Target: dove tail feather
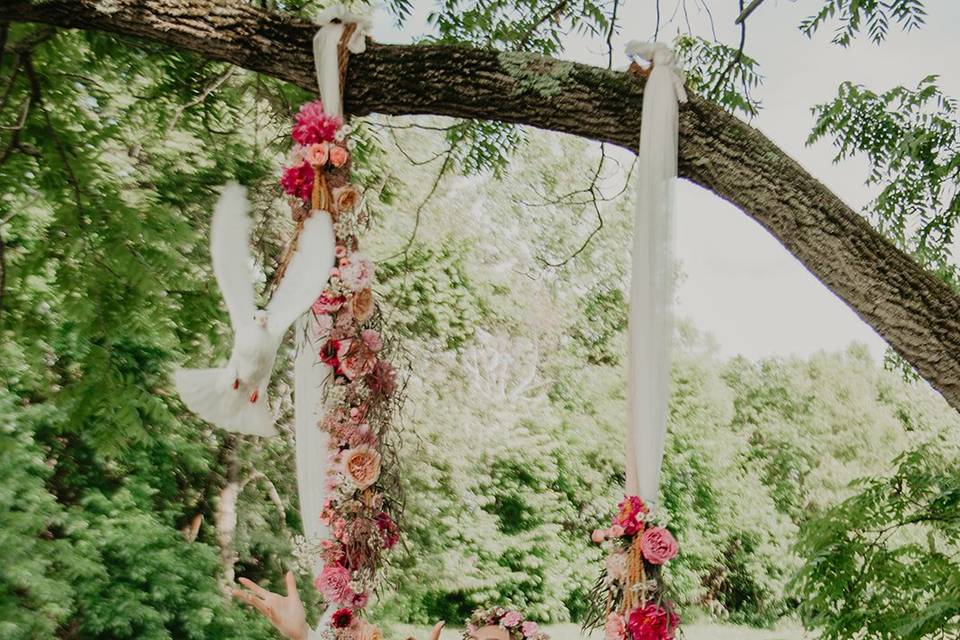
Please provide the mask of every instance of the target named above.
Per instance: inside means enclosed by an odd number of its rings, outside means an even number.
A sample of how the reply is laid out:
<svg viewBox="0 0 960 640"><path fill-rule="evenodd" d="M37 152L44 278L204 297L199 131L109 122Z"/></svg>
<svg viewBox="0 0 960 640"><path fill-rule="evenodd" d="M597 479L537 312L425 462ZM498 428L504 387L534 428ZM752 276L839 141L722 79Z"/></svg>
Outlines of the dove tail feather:
<svg viewBox="0 0 960 640"><path fill-rule="evenodd" d="M250 402L247 394L232 389L229 384L229 375L225 369L180 369L174 373L175 386L184 404L196 415L220 428L237 433L268 437L276 434L265 389L261 389L256 402Z"/></svg>

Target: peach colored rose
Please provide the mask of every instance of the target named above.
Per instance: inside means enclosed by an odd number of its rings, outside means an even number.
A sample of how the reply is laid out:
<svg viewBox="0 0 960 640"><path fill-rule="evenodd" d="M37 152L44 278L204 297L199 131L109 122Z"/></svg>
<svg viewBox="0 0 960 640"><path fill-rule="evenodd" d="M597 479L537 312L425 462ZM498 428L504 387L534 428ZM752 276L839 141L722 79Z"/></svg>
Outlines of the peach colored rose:
<svg viewBox="0 0 960 640"><path fill-rule="evenodd" d="M596 544L600 544L606 540L606 531L599 529L597 529L592 532L591 537L592 542Z"/></svg>
<svg viewBox="0 0 960 640"><path fill-rule="evenodd" d="M644 531L641 540L641 548L643 555L649 563L656 565L660 565L668 561L677 555L678 551L678 545L675 539L668 530L660 527L650 527Z"/></svg>
<svg viewBox="0 0 960 640"><path fill-rule="evenodd" d="M360 198L359 192L352 186L348 185L333 189L332 195L337 212L348 211L353 209L359 204Z"/></svg>
<svg viewBox="0 0 960 640"><path fill-rule="evenodd" d="M324 166L327 162L329 157L328 144L326 143L316 143L304 147L302 153L304 159L312 166Z"/></svg>
<svg viewBox="0 0 960 640"><path fill-rule="evenodd" d="M349 158L349 153L347 149L338 145L331 145L329 152L329 158L330 162L333 166L338 168L344 166Z"/></svg>
<svg viewBox="0 0 960 640"><path fill-rule="evenodd" d="M355 293L350 299L348 304L352 315L359 324L365 322L373 315L374 307L374 301L372 291L368 288Z"/></svg>
<svg viewBox="0 0 960 640"><path fill-rule="evenodd" d="M375 450L366 446L362 446L355 449L348 450L344 463L344 471L359 489L365 489L373 484L378 478L380 474L381 457Z"/></svg>
<svg viewBox="0 0 960 640"><path fill-rule="evenodd" d="M365 621L361 621L357 628L358 630L358 640L383 640L382 632L377 626Z"/></svg>

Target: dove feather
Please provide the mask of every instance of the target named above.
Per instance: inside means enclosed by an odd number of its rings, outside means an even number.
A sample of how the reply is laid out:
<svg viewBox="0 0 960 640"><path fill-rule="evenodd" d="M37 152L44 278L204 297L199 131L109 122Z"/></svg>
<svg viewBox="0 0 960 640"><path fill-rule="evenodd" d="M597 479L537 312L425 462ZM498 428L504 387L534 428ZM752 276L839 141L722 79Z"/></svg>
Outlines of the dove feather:
<svg viewBox="0 0 960 640"><path fill-rule="evenodd" d="M230 182L224 188L215 208L211 224L211 255L214 273L227 307L234 330L252 323L256 311L249 245L251 222L249 216L250 206L246 196L246 188L234 182Z"/></svg>
<svg viewBox="0 0 960 640"><path fill-rule="evenodd" d="M297 248L280 283L266 309L268 316L268 331L277 338L282 337L293 322L307 311L324 290L328 281L330 269L334 266L335 254L335 233L330 213L316 209L305 222L301 232Z"/></svg>

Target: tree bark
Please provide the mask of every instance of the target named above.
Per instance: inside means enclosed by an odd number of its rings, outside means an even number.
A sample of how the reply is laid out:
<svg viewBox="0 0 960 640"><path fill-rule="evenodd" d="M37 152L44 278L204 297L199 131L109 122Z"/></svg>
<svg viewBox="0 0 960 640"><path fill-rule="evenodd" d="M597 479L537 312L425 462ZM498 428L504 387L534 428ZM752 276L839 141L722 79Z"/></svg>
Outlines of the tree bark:
<svg viewBox="0 0 960 640"><path fill-rule="evenodd" d="M695 95L680 111L679 175L727 199L766 228L823 283L839 296L956 408L960 410L960 296L881 236L862 218L759 131ZM644 82L630 75L533 55L439 45L396 46L370 43L366 54L350 57L344 105L347 113L428 114L507 121L572 134L633 149L638 139ZM233 0L51 0L40 2L0 0L0 21L28 21L135 36L181 48L314 89L310 43L315 27L289 16L267 12Z"/></svg>

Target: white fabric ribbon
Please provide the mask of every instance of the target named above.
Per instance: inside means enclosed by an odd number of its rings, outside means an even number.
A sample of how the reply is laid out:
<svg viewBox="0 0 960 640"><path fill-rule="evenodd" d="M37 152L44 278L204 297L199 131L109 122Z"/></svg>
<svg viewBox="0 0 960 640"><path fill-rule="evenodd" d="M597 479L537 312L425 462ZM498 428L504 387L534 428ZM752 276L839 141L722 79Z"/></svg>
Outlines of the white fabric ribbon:
<svg viewBox="0 0 960 640"><path fill-rule="evenodd" d="M333 116L343 117L342 97L340 93L340 81L338 51L338 46L346 24L355 23L357 26L347 43L347 50L356 54L363 53L366 48L366 37L372 29L372 20L352 13L343 5L335 5L322 11L315 20L321 26L315 35L313 45L315 67L320 96L326 113Z"/></svg>
<svg viewBox="0 0 960 640"><path fill-rule="evenodd" d="M676 68L673 51L664 44L630 41L625 48L628 55L649 60L653 66L645 86L638 158L634 215L635 222L630 295L628 373L628 411L626 471L626 491L628 495L638 495L647 503L657 503L668 413L672 327L672 233L675 179L677 174L678 122L678 103L687 101L682 72Z"/></svg>
<svg viewBox="0 0 960 640"><path fill-rule="evenodd" d="M296 324L296 349L294 394L296 437L296 467L299 497L305 537L309 542L325 538L329 531L319 520L326 497L325 485L328 460L328 434L317 426L321 417L325 386L333 375L332 368L319 361L319 346L311 339L312 323L309 312ZM369 19L352 14L341 4L326 9L317 16L316 22L321 25L313 40L314 62L323 109L328 115L343 117L343 108L340 83L338 48L346 23L356 23L357 27L347 42L347 49L352 53L363 53L366 47L366 37L371 30L372 23ZM334 608L328 607L316 628L310 630L309 640L320 640ZM314 577L318 576L322 567L319 562L312 568Z"/></svg>

